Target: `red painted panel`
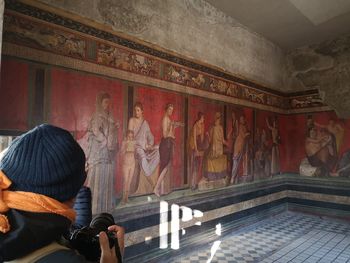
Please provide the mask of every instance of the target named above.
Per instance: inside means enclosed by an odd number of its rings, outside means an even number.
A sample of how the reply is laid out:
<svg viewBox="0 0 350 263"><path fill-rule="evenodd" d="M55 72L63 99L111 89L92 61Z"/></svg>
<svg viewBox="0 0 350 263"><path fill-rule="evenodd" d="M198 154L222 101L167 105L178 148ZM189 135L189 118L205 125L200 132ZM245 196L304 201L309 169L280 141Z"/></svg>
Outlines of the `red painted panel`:
<svg viewBox="0 0 350 263"><path fill-rule="evenodd" d="M28 120L29 96L28 92L29 74L28 65L24 63L14 60L4 59L2 61L0 93L1 94L0 99L0 129L25 131L28 130Z"/></svg>
<svg viewBox="0 0 350 263"><path fill-rule="evenodd" d="M175 93L163 91L146 87L137 87L135 94L135 101L141 102L143 105L145 119L149 124L151 130L155 138L155 144L159 145L162 136L161 131L162 133L161 124L166 104L171 103L174 105L174 111L172 116L172 120L177 121L184 122L184 116L183 112L184 108L184 97ZM184 142L184 128L178 127L175 131L175 145L173 159L173 187L176 188L181 187L183 183L184 163L183 148Z"/></svg>
<svg viewBox="0 0 350 263"><path fill-rule="evenodd" d="M111 111L114 119L120 121L120 127L118 131L118 142L122 142L123 120L123 87L121 82L96 76L58 69L53 69L51 76L51 88L49 120L51 124L59 126L72 132L77 140L81 138L86 132L90 120L95 110L95 106L96 96L101 92L105 92L110 93L112 105ZM122 188L122 176L120 170L120 162L117 160L116 179L116 189L118 193ZM118 159L119 155L117 155L116 160Z"/></svg>
<svg viewBox="0 0 350 263"><path fill-rule="evenodd" d="M293 172L298 173L301 160L305 158L305 147L306 125L306 120L305 116L301 115L291 115L289 116L283 115L279 117L279 129L281 136L281 143L280 147L281 153L281 172Z"/></svg>

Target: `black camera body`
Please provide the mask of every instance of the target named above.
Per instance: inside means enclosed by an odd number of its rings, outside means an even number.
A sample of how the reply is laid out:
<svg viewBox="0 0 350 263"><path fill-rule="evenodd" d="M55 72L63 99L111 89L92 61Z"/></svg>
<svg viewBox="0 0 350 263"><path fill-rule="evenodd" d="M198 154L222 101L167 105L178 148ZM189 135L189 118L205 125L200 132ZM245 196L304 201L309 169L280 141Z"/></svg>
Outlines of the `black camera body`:
<svg viewBox="0 0 350 263"><path fill-rule="evenodd" d="M122 263L122 259L119 246L118 241L115 236L115 233L111 231L108 231L108 227L115 224L113 216L107 213L101 213L94 218L91 222L89 226L74 230L70 235L69 241L71 246L75 249L89 261L98 261L101 256L101 251L99 241L99 234L102 230L106 233L109 240L109 244L110 248L115 247L116 255L118 259L118 262Z"/></svg>

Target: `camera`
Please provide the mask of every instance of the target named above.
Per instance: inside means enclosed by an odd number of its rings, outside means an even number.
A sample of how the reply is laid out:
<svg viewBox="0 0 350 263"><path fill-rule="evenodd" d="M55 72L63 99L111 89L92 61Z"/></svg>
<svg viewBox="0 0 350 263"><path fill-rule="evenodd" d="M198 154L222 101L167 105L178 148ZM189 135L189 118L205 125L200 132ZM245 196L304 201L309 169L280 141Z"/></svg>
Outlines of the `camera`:
<svg viewBox="0 0 350 263"><path fill-rule="evenodd" d="M112 215L107 213L102 213L94 217L89 226L86 226L82 228L73 230L70 235L69 240L71 246L75 249L89 261L98 261L101 256L101 251L99 241L99 234L102 230L106 233L109 240L109 245L111 249L114 246L118 262L122 263L122 259L118 243L118 241L115 236L115 233L111 231L108 231L108 227L115 224L114 219Z"/></svg>

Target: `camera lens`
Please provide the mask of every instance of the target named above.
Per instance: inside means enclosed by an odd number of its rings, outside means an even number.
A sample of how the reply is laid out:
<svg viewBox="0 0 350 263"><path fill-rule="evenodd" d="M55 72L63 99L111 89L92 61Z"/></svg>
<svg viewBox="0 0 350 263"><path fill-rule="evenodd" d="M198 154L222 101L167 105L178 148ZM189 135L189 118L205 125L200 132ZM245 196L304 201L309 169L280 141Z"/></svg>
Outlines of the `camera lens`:
<svg viewBox="0 0 350 263"><path fill-rule="evenodd" d="M107 213L101 213L92 220L90 224L90 227L95 229L97 233L101 232L102 231L107 231L108 227L115 224L114 219L112 215Z"/></svg>

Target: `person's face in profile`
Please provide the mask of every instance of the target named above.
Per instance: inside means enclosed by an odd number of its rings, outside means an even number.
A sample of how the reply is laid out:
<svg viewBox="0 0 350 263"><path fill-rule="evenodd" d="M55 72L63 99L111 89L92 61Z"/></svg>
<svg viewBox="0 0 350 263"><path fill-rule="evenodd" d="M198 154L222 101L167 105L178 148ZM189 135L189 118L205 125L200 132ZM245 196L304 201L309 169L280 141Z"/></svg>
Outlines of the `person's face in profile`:
<svg viewBox="0 0 350 263"><path fill-rule="evenodd" d="M135 107L135 117L137 118L141 118L143 113L140 107Z"/></svg>
<svg viewBox="0 0 350 263"><path fill-rule="evenodd" d="M102 105L102 109L105 111L109 111L110 107L110 100L109 98L105 98L104 100L103 98L101 105Z"/></svg>

